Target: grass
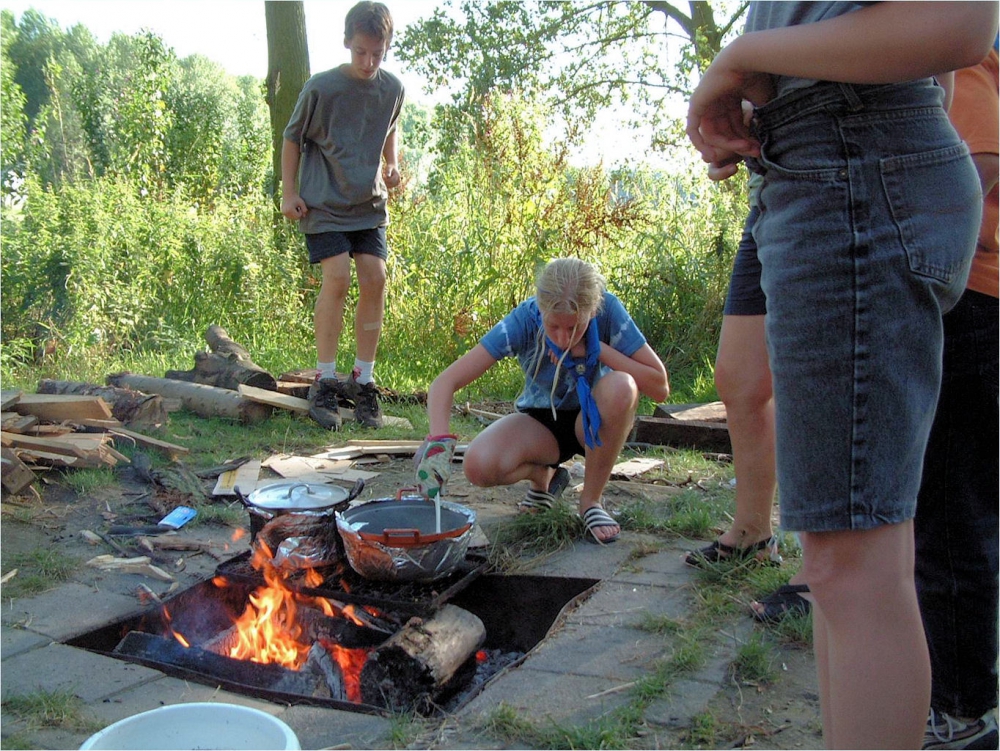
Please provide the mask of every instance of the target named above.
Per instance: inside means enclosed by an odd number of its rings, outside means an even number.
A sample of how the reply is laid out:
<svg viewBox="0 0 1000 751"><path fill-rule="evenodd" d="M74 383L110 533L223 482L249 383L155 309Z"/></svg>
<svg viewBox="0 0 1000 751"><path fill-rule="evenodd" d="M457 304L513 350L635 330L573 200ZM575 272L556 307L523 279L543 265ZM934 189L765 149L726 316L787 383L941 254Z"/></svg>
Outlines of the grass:
<svg viewBox="0 0 1000 751"><path fill-rule="evenodd" d="M18 574L2 586L2 599L9 600L34 595L50 589L60 582L67 581L80 565L80 561L54 550L41 549L12 556L8 563L9 569L18 569Z"/></svg>
<svg viewBox="0 0 1000 751"><path fill-rule="evenodd" d="M25 723L28 730L55 727L78 732L95 732L105 725L94 720L87 718L83 712L84 704L81 699L68 690L59 689L55 691L40 690L28 694L12 696L2 702L3 709Z"/></svg>
<svg viewBox="0 0 1000 751"><path fill-rule="evenodd" d="M740 646L736 657L732 664L732 668L734 679L741 683L753 685L765 685L773 681L776 675L774 664L776 660L776 654L772 643L761 632L756 631L747 642Z"/></svg>

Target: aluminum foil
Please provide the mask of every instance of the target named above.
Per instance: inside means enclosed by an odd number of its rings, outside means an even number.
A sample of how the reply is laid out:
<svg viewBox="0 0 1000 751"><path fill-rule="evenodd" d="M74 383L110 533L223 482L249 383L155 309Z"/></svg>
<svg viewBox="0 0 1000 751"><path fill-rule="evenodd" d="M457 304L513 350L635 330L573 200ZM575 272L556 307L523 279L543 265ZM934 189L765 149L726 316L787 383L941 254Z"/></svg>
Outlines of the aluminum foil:
<svg viewBox="0 0 1000 751"><path fill-rule="evenodd" d="M344 520L340 513L336 514L337 526L344 544L345 552L352 569L365 579L385 581L431 582L449 575L464 561L475 527L475 511L454 505L469 517L470 527L460 535L421 545L394 546L362 538L359 533L365 524L352 524Z"/></svg>

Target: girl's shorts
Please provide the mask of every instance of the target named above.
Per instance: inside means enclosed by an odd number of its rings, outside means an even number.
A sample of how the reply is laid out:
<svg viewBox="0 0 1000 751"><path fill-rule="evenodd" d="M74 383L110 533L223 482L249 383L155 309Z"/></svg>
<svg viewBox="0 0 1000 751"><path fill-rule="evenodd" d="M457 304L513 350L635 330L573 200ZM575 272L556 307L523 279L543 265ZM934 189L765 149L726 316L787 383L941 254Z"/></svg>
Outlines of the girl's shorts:
<svg viewBox="0 0 1000 751"><path fill-rule="evenodd" d="M968 151L942 110L942 91L929 79L903 84L868 86L821 83L785 95L756 110L753 125L761 144L761 156L749 165L765 175L758 200L762 212L753 229L761 265L761 284L767 300L766 332L776 407L777 463L782 527L794 531L864 530L913 518L927 439L935 411L941 376L942 315L953 306L963 291L980 224L982 195Z"/></svg>
<svg viewBox="0 0 1000 751"><path fill-rule="evenodd" d="M543 408L527 408L518 410L535 419L550 431L556 439L559 447L559 460L550 466L556 467L576 455L584 455L585 451L578 441L575 429L577 416L581 413L579 409L571 410L557 410L555 420L553 418L551 409Z"/></svg>

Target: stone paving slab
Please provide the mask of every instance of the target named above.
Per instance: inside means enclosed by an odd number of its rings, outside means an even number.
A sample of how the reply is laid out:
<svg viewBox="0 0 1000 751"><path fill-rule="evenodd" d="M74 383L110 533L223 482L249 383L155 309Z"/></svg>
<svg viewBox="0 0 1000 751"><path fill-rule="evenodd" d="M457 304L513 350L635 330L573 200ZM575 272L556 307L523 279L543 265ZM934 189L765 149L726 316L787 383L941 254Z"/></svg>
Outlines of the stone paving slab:
<svg viewBox="0 0 1000 751"><path fill-rule="evenodd" d="M391 740L391 720L383 716L308 706L293 706L286 709L280 716L295 732L303 749L320 749L341 746L357 749L388 749L393 747Z"/></svg>
<svg viewBox="0 0 1000 751"><path fill-rule="evenodd" d="M4 660L50 643L51 639L47 637L27 630L0 625L0 652Z"/></svg>
<svg viewBox="0 0 1000 751"><path fill-rule="evenodd" d="M2 670L3 676L0 693L4 699L17 695L23 695L41 691L53 692L61 690L71 691L86 703L97 702L114 695L125 689L139 686L162 676L160 672L141 666L56 643L52 643L37 649L3 660Z"/></svg>
<svg viewBox="0 0 1000 751"><path fill-rule="evenodd" d="M136 612L141 606L135 597L102 591L90 586L70 581L30 599L20 599L4 609L0 615L0 622L8 626L20 626L48 637L54 641L64 641Z"/></svg>

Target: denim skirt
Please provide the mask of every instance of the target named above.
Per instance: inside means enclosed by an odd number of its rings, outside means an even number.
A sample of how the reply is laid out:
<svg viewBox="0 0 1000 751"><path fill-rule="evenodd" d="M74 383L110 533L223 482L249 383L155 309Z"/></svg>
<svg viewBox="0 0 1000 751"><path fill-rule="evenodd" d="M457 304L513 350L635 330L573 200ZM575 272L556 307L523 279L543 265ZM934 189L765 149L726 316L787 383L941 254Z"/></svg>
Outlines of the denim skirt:
<svg viewBox="0 0 1000 751"><path fill-rule="evenodd" d="M759 196L761 214L753 229L761 265L761 284L767 298L766 333L774 385L781 526L790 531L829 531L872 528L913 518L923 459L941 382L942 315L956 303L965 285L981 218L982 195L972 161L942 107L943 91L930 79L903 84L861 86L821 82L785 95L756 110L752 126L761 142L761 156L747 165L765 176Z"/></svg>

